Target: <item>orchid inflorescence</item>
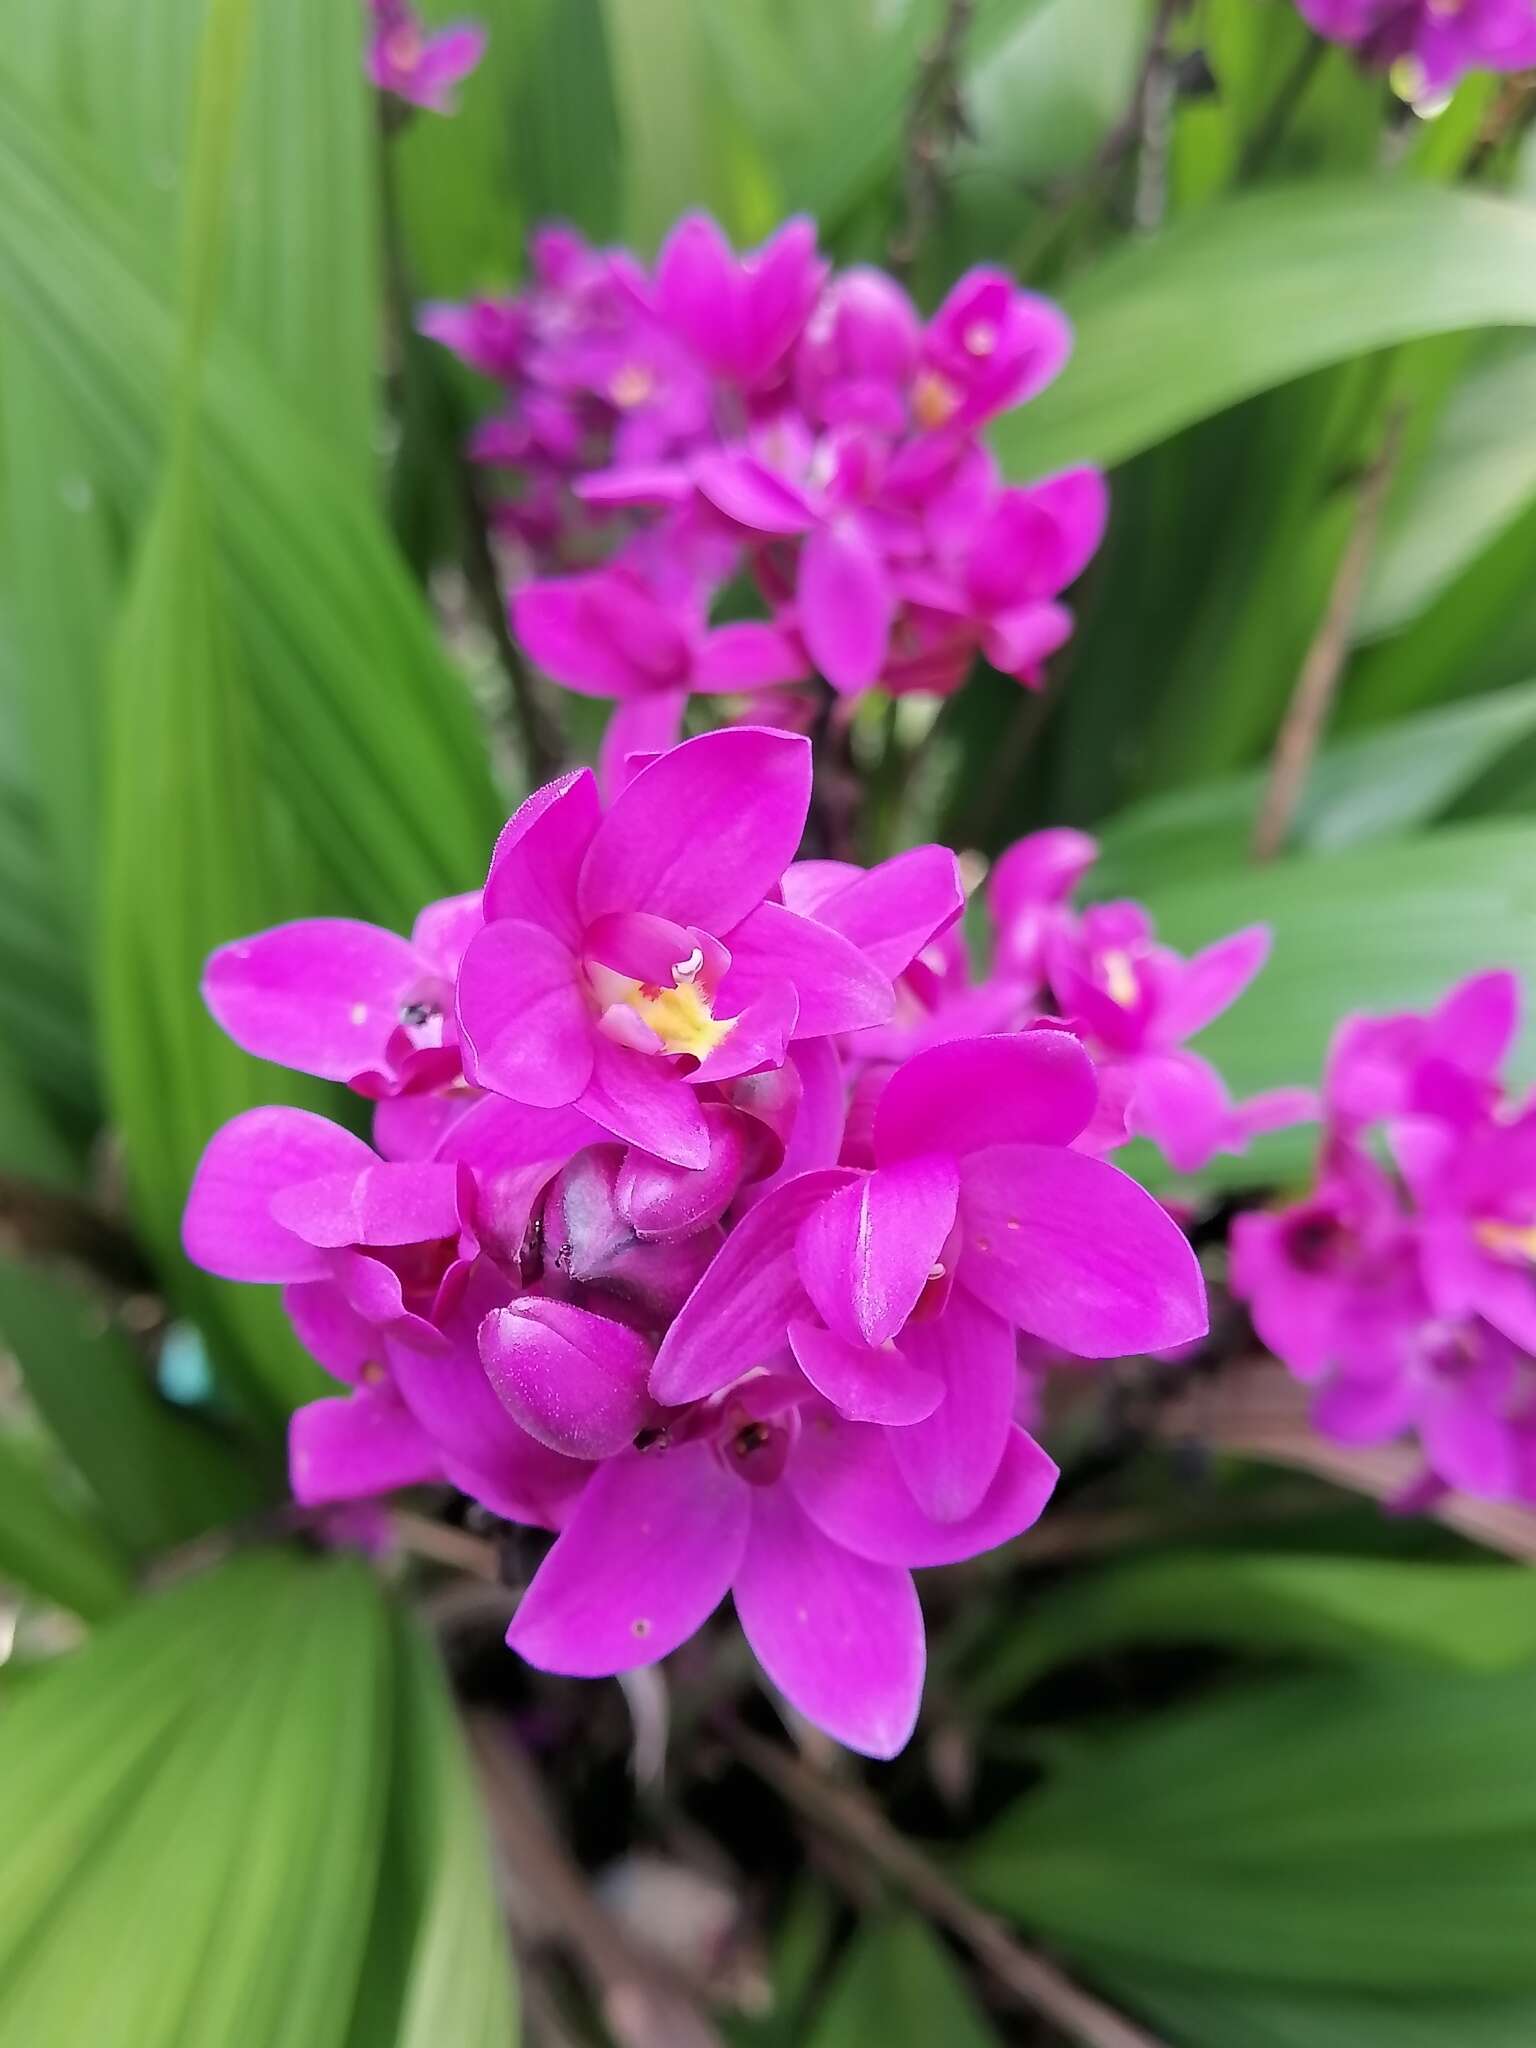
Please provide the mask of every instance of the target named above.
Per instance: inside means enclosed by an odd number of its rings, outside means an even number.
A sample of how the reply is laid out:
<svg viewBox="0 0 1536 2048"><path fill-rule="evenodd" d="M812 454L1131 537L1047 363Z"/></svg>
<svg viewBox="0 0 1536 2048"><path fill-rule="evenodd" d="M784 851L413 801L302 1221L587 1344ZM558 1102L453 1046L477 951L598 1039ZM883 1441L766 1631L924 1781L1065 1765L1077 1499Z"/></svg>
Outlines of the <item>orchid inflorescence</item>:
<svg viewBox="0 0 1536 2048"><path fill-rule="evenodd" d="M602 756L609 783L626 754L672 743L691 693L744 698L748 715L793 722L783 687L821 675L846 703L871 688L945 695L961 685L978 655L1032 687L1073 624L1059 597L1097 550L1107 511L1103 478L1083 466L1022 486L1003 486L980 431L1051 383L1070 355L1071 329L1059 309L991 266L968 271L925 324L896 280L869 266L832 274L809 220L789 220L757 251L739 258L711 219L693 214L674 227L650 270L626 250L595 250L568 228L544 228L531 237L529 285L519 293L424 309L422 328L504 389L503 405L475 430L470 453L511 480L497 518L515 544L514 630L534 661L565 688L616 702Z"/></svg>
<svg viewBox="0 0 1536 2048"><path fill-rule="evenodd" d="M1429 1013L1349 1017L1335 1035L1324 1082L1324 1126L1316 1185L1305 1200L1284 1208L1238 1216L1232 1230L1232 1287L1249 1303L1256 1331L1300 1380L1318 1387L1311 1414L1318 1430L1347 1445L1376 1445L1411 1434L1422 1452L1423 1471L1398 1504L1420 1509L1452 1489L1485 1499L1536 1502L1536 1098L1509 1094L1498 1077L1519 1025L1519 988L1512 974L1496 972L1469 978Z"/></svg>
<svg viewBox="0 0 1536 2048"><path fill-rule="evenodd" d="M1103 1155L1141 1133L1186 1165L1311 1108L1293 1092L1234 1107L1214 1072L1182 1043L1238 995L1263 961L1264 933L1244 932L1187 961L1159 944L1136 905L1070 906L1094 844L1075 831L1035 834L992 871L993 962L980 981L968 972L955 856L923 845L869 869L797 857L812 792L809 741L781 731L735 726L636 761L606 808L590 770L565 775L529 797L501 834L483 890L425 908L409 938L345 919L294 923L223 948L209 963L204 993L238 1045L373 1101L373 1145L315 1113L272 1106L238 1116L209 1143L188 1201L184 1241L194 1261L230 1279L280 1285L295 1331L347 1391L301 1408L291 1427L291 1479L300 1502L323 1506L429 1482L456 1486L497 1516L559 1532L518 1609L508 1640L535 1665L573 1675L611 1674L664 1657L702 1626L728 1590L761 1667L800 1711L855 1748L886 1756L908 1738L922 1686L923 1630L910 1572L989 1550L1032 1524L1052 1491L1056 1467L1019 1421L1042 1352L1090 1360L1179 1349L1207 1328L1202 1272L1172 1214Z"/></svg>
<svg viewBox="0 0 1536 2048"><path fill-rule="evenodd" d="M1296 0L1300 13L1320 36L1352 47L1367 67L1388 72L1404 98L1416 102L1434 101L1449 93L1470 70L1509 72L1536 65L1536 0Z"/></svg>
<svg viewBox="0 0 1536 2048"><path fill-rule="evenodd" d="M378 90L406 106L443 114L456 112L456 89L478 66L486 49L487 35L483 25L468 20L434 32L427 29L409 0L367 0L370 33L364 60L365 75Z"/></svg>

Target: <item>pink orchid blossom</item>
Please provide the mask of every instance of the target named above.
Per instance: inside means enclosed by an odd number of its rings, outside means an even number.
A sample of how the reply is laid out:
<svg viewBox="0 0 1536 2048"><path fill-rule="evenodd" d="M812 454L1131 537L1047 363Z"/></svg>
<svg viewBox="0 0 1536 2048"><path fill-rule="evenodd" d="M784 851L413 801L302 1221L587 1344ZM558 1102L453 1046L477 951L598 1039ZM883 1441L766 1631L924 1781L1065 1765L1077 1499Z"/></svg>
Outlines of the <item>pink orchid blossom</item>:
<svg viewBox="0 0 1536 2048"><path fill-rule="evenodd" d="M1518 989L1511 975L1472 976L1428 1013L1345 1019L1330 1050L1324 1096L1328 1120L1316 1190L1298 1205L1237 1216L1230 1231L1233 1293L1248 1303L1256 1332L1297 1377L1318 1386L1312 1417L1319 1431L1343 1443L1372 1445L1410 1435L1423 1451L1426 1477L1403 1504L1419 1507L1447 1488L1490 1499L1536 1499L1536 1358L1536 1109L1504 1102L1496 1069L1512 1041L1518 1015ZM1390 1168L1370 1148L1379 1133L1389 1141Z"/></svg>
<svg viewBox="0 0 1536 2048"><path fill-rule="evenodd" d="M483 56L488 38L482 25L466 21L429 34L408 0L370 0L372 33L365 61L366 75L377 88L413 106L443 114L455 111L455 89L476 69Z"/></svg>
<svg viewBox="0 0 1536 2048"><path fill-rule="evenodd" d="M1536 65L1536 7L1531 0L1296 0L1300 13L1321 36L1354 47L1362 63L1374 69L1391 70L1397 87L1410 101L1433 99L1449 92L1466 72L1474 70L1513 71Z"/></svg>
<svg viewBox="0 0 1536 2048"><path fill-rule="evenodd" d="M574 1104L607 1130L683 1167L703 1167L710 1148L697 1088L781 1065L790 1041L882 1023L895 1004L891 984L853 943L772 900L804 827L810 796L810 746L797 736L741 727L689 740L640 771L604 813L590 772L567 776L528 799L499 840L484 895L486 923L465 954L458 985L459 1032L469 1080L515 1100L546 1107Z"/></svg>
<svg viewBox="0 0 1536 2048"><path fill-rule="evenodd" d="M244 1051L297 1071L344 1083L373 1098L438 1089L455 1081L461 1072L452 1004L455 979L466 946L482 921L479 891L426 906L408 939L354 919L324 918L294 922L220 948L210 957L202 985L203 1000L221 1027Z"/></svg>
<svg viewBox="0 0 1536 2048"><path fill-rule="evenodd" d="M1056 1467L1022 1430L1012 1429L986 1494L966 1519L937 1524L910 1500L879 1432L845 1422L793 1377L769 1373L748 1379L645 1448L626 1451L600 1464L519 1606L507 1642L535 1666L576 1676L604 1676L658 1661L695 1633L730 1592L743 1633L764 1671L792 1705L853 1750L886 1759L905 1746L917 1716L925 1664L924 1631L910 1568L960 1560L1008 1540L1037 1520L1055 1482ZM609 1405L605 1387L594 1406Z"/></svg>
<svg viewBox="0 0 1536 2048"><path fill-rule="evenodd" d="M897 1427L892 1449L916 1500L939 1521L962 1518L987 1489L1006 1441L1016 1378L1015 1328L1082 1356L1116 1356L1178 1345L1204 1333L1206 1308L1198 1266L1183 1234L1154 1200L1116 1169L1071 1148L1093 1112L1096 1091L1091 1063L1068 1033L1041 1031L937 1046L911 1060L888 1081L875 1112L871 1171L836 1169L800 1176L760 1202L740 1224L670 1328L657 1356L651 1390L665 1403L698 1400L725 1385L739 1351L769 1354L788 1340L804 1375L847 1416Z"/></svg>
<svg viewBox="0 0 1536 2048"><path fill-rule="evenodd" d="M528 653L550 675L575 692L617 700L604 743L603 778L610 791L619 785L626 755L664 749L677 741L689 693L735 693L801 680L808 672L804 655L792 638L771 624L747 621L710 628L704 624L701 600L691 591L669 604L637 573L621 563L590 574L530 582L512 599L512 624Z"/></svg>
<svg viewBox="0 0 1536 2048"><path fill-rule="evenodd" d="M1257 925L1219 941L1187 960L1156 941L1150 917L1137 903L1121 902L1090 907L1073 927L1053 929L1046 949L1050 984L1063 1017L1080 1029L1094 1050L1104 1094L1096 1142L1108 1148L1127 1136L1151 1137L1179 1171L1197 1171L1216 1151L1240 1151L1254 1134L1306 1120L1315 1114L1315 1098L1306 1089L1275 1090L1235 1106L1215 1067L1183 1044L1235 1002L1263 966L1271 946L1268 929Z"/></svg>

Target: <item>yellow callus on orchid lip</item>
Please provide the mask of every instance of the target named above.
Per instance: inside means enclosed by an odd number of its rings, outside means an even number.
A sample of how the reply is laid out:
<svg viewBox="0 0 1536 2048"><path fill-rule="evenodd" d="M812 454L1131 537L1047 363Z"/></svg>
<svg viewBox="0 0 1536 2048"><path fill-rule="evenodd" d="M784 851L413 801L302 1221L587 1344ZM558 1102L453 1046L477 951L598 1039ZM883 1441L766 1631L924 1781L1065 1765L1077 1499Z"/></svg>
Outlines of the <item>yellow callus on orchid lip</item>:
<svg viewBox="0 0 1536 2048"><path fill-rule="evenodd" d="M1536 1225L1519 1225L1495 1219L1480 1221L1475 1227L1475 1236L1484 1248L1497 1254L1519 1257L1536 1264Z"/></svg>
<svg viewBox="0 0 1536 2048"><path fill-rule="evenodd" d="M728 1037L736 1020L716 1020L708 998L694 982L685 978L671 988L648 988L638 983L622 998L658 1036L666 1053L691 1055L702 1061Z"/></svg>

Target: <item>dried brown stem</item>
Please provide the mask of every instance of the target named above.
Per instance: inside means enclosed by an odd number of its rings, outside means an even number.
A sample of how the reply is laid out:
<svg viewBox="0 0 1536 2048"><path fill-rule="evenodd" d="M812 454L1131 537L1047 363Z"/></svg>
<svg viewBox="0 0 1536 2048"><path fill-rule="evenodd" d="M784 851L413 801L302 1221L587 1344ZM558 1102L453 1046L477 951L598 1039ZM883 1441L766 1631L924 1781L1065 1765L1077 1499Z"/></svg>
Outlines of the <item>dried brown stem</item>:
<svg viewBox="0 0 1536 2048"><path fill-rule="evenodd" d="M938 34L923 55L905 126L903 182L904 210L902 223L890 238L890 264L900 275L909 273L940 209L944 157L954 142L968 132L959 79L965 41L974 18L976 0L948 0Z"/></svg>
<svg viewBox="0 0 1536 2048"><path fill-rule="evenodd" d="M31 1261L67 1261L115 1296L151 1294L158 1283L145 1253L131 1233L87 1199L7 1171L0 1171L0 1244Z"/></svg>
<svg viewBox="0 0 1536 2048"><path fill-rule="evenodd" d="M1397 408L1389 418L1381 446L1360 481L1353 523L1332 584L1322 620L1308 650L1275 745L1268 782L1253 834L1251 855L1260 862L1274 858L1287 838L1332 709L1376 541L1381 516L1400 453L1405 413Z"/></svg>
<svg viewBox="0 0 1536 2048"><path fill-rule="evenodd" d="M570 1955L588 1983L618 2048L723 2048L722 2037L700 2009L691 1987L633 1942L593 1895L581 1870L560 1839L535 1770L503 1720L474 1711L467 1716L468 1733L496 1843L509 1884L508 1912L525 1945L553 1942Z"/></svg>
<svg viewBox="0 0 1536 2048"><path fill-rule="evenodd" d="M1176 1440L1193 1440L1215 1451L1305 1471L1336 1485L1383 1502L1402 1496L1422 1476L1423 1460L1412 1447L1401 1443L1362 1449L1338 1444L1316 1432L1308 1418L1306 1394L1274 1360L1264 1356L1237 1361L1212 1380L1191 1381L1182 1399L1164 1411L1158 1422L1159 1435ZM1451 1493L1425 1510L1453 1530L1484 1547L1523 1561L1536 1561L1536 1514L1514 1505L1479 1501Z"/></svg>
<svg viewBox="0 0 1536 2048"><path fill-rule="evenodd" d="M733 1752L813 1824L871 1864L927 1914L963 1942L1001 1988L1087 2048L1161 2048L1154 2038L1074 1983L1044 1957L1019 1945L1001 1923L958 1890L921 1850L892 1827L875 1805L853 1785L832 1780L786 1749L734 1724L723 1731Z"/></svg>

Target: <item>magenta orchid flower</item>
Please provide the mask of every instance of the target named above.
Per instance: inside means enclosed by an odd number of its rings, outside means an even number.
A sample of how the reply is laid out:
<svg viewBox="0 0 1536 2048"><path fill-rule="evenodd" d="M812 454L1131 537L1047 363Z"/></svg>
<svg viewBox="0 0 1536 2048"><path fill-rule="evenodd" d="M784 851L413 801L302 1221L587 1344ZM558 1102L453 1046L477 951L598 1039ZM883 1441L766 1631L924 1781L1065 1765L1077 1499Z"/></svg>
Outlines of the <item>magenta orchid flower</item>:
<svg viewBox="0 0 1536 2048"><path fill-rule="evenodd" d="M1417 1509L1448 1488L1490 1499L1536 1499L1532 1423L1536 1408L1536 1110L1504 1103L1497 1068L1515 1036L1519 990L1512 976L1498 972L1470 977L1428 1013L1346 1018L1330 1047L1323 1101L1329 1119L1315 1192L1285 1210L1239 1215L1232 1224L1230 1277L1235 1295L1247 1302L1257 1334L1299 1379L1319 1385L1312 1412L1317 1429L1345 1444L1376 1444L1410 1434L1422 1449L1426 1473L1400 1504ZM1378 1132L1387 1138L1391 1169L1371 1149Z"/></svg>
<svg viewBox="0 0 1536 2048"><path fill-rule="evenodd" d="M603 777L610 790L620 785L625 756L662 750L677 741L689 693L736 693L801 680L808 672L803 652L791 637L771 624L749 621L708 628L696 593L669 604L642 577L621 563L590 574L530 582L512 600L513 629L539 667L579 694L613 698L617 704L604 742Z"/></svg>
<svg viewBox="0 0 1536 2048"><path fill-rule="evenodd" d="M987 266L968 271L955 285L928 326L923 339L912 405L918 423L923 429L953 434L973 430L998 414L1036 396L1061 372L1072 350L1072 328L1063 313L1048 300L1020 289L1006 273Z"/></svg>
<svg viewBox="0 0 1536 2048"><path fill-rule="evenodd" d="M517 1101L548 1107L576 1105L603 1128L682 1167L707 1165L710 1142L697 1088L780 1065L791 1041L882 1023L895 1004L891 984L849 940L772 900L804 827L810 796L810 749L801 737L739 727L689 740L641 770L604 813L590 772L567 776L528 799L499 840L484 894L486 924L466 951L458 983L458 1028L469 1080Z"/></svg>
<svg viewBox="0 0 1536 2048"><path fill-rule="evenodd" d="M1361 62L1375 69L1394 70L1394 81L1406 98L1417 101L1447 93L1467 71L1482 69L1505 72L1536 65L1536 9L1531 0L1296 0L1300 13L1320 35L1355 48Z"/></svg>
<svg viewBox="0 0 1536 2048"><path fill-rule="evenodd" d="M694 213L678 223L662 245L656 266L655 303L661 320L709 373L747 394L758 393L784 375L790 354L820 294L828 268L817 252L815 225L802 217L786 222L762 248L738 259L713 219Z"/></svg>
<svg viewBox="0 0 1536 2048"><path fill-rule="evenodd" d="M893 1425L892 1452L917 1502L938 1521L963 1518L987 1490L1006 1442L1016 1389L1016 1328L1080 1356L1103 1357L1170 1348L1202 1335L1206 1326L1202 1278L1187 1239L1157 1202L1116 1169L1071 1148L1093 1113L1096 1090L1090 1060L1066 1032L1043 1031L937 1046L907 1062L887 1083L874 1116L871 1171L836 1169L802 1175L760 1202L738 1226L663 1339L650 1386L669 1405L713 1395L732 1375L731 1359L772 1354L788 1339L803 1373L845 1416Z"/></svg>
<svg viewBox="0 0 1536 2048"><path fill-rule="evenodd" d="M482 25L466 21L429 34L408 0L370 0L372 31L365 62L366 75L376 88L416 107L444 114L454 112L456 88L478 67L488 40Z"/></svg>
<svg viewBox="0 0 1536 2048"><path fill-rule="evenodd" d="M482 921L479 891L428 905L417 918L410 939L359 921L331 917L299 921L221 947L209 959L201 990L210 1011L227 1035L245 1051L294 1070L343 1083L372 1098L439 1089L458 1078L460 1066L453 1012L454 983L465 948Z"/></svg>
<svg viewBox="0 0 1536 2048"><path fill-rule="evenodd" d="M1064 1017L1082 1031L1095 1053L1104 1095L1095 1140L1106 1148L1131 1135L1151 1138L1179 1171L1197 1171L1216 1151L1239 1150L1255 1135L1315 1116L1315 1097L1304 1089L1276 1090L1235 1106L1214 1066L1183 1044L1236 1001L1263 966L1271 946L1268 928L1259 925L1229 936L1186 960L1155 941L1151 920L1139 904L1120 902L1091 907L1071 928L1055 927L1046 946L1050 984Z"/></svg>
<svg viewBox="0 0 1536 2048"><path fill-rule="evenodd" d="M510 1646L542 1669L583 1677L605 1676L655 1662L692 1636L730 1592L740 1625L762 1669L792 1705L849 1747L880 1759L897 1754L911 1734L920 1701L925 1659L923 1623L910 1568L958 1560L1007 1541L1036 1520L1055 1483L1056 1467L1022 1430L1012 1430L985 1496L966 1519L938 1525L910 1500L880 1432L845 1422L794 1378L768 1372L748 1379L642 1449L627 1450L598 1466L522 1601L507 1636ZM605 1415L611 1404L608 1372L595 1376L594 1408Z"/></svg>

